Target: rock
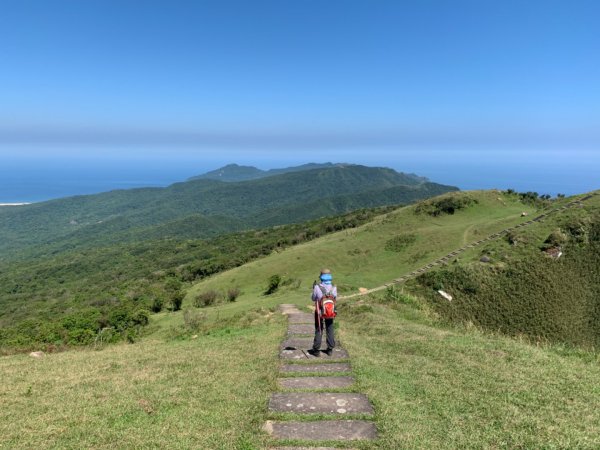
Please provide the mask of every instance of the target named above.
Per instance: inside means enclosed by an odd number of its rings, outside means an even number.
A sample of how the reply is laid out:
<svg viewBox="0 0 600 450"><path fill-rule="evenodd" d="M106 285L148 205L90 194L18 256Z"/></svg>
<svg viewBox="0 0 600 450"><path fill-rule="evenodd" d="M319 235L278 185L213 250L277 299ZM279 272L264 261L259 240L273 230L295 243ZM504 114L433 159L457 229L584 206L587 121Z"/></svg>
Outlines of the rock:
<svg viewBox="0 0 600 450"><path fill-rule="evenodd" d="M281 378L278 380L280 388L289 389L335 389L346 388L350 386L354 383L354 379L352 377L344 376L321 376L317 377L308 377L286 378Z"/></svg>
<svg viewBox="0 0 600 450"><path fill-rule="evenodd" d="M269 402L269 411L273 412L303 414L356 414L371 415L375 412L366 395L354 393L321 393L307 392L305 393L276 393L272 394Z"/></svg>
<svg viewBox="0 0 600 450"><path fill-rule="evenodd" d="M41 358L45 355L44 352L40 351L30 352L29 356L35 358Z"/></svg>
<svg viewBox="0 0 600 450"><path fill-rule="evenodd" d="M362 420L322 420L320 421L268 421L263 428L268 433L275 438L280 439L305 440L315 441L330 440L339 440L343 441L352 440L373 440L377 438L377 431L374 423Z"/></svg>
<svg viewBox="0 0 600 450"><path fill-rule="evenodd" d="M360 294L366 294L368 291L368 289L363 287L359 287L358 289Z"/></svg>
<svg viewBox="0 0 600 450"><path fill-rule="evenodd" d="M554 259L559 259L563 254L561 247L553 247L555 248L550 248L544 251L545 254L550 257Z"/></svg>
<svg viewBox="0 0 600 450"><path fill-rule="evenodd" d="M491 258L489 256L485 255L480 258L481 263L482 262L487 263L491 262Z"/></svg>
<svg viewBox="0 0 600 450"><path fill-rule="evenodd" d="M529 215L528 214L527 212L522 212L521 215L521 217L525 217Z"/></svg>
<svg viewBox="0 0 600 450"><path fill-rule="evenodd" d="M449 294L446 292L442 290L438 290L437 292L443 297L449 301L452 301L453 297Z"/></svg>

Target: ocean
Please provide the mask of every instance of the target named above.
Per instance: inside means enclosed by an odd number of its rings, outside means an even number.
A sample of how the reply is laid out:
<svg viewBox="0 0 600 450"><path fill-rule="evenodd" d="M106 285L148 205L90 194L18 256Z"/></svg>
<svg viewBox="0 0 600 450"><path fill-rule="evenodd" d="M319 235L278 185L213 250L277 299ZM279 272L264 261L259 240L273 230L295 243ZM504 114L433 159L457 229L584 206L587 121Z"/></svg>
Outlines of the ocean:
<svg viewBox="0 0 600 450"><path fill-rule="evenodd" d="M596 153L564 154L560 157L549 157L538 152L527 155L515 152L488 154L486 158L472 158L469 153L462 154L445 152L392 153L374 158L362 153L346 154L336 154L334 158L319 161L315 158L305 159L291 157L268 160L264 156L253 164L251 155L237 163L253 165L263 169L283 167L311 162L346 162L388 167L425 176L436 182L457 186L464 190L497 188L502 189L512 188L521 191L535 191L541 194L555 195L559 193L570 195L600 189L600 158L596 157ZM8 160L0 156L0 203L38 202L63 197L150 186L159 187L175 183L235 161L229 158L218 161L199 158L195 160L171 158L162 160L101 160L74 160L70 158L45 158L41 160L34 158L12 158Z"/></svg>

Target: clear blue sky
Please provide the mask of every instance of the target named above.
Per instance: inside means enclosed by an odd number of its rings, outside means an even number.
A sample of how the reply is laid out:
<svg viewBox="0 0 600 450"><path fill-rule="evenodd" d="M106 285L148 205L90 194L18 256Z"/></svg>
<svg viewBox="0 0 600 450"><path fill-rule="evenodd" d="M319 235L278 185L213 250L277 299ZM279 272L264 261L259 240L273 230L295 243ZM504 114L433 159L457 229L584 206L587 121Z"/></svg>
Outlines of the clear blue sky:
<svg viewBox="0 0 600 450"><path fill-rule="evenodd" d="M263 162L286 151L291 159L370 162L384 166L386 154L433 152L469 151L479 155L489 152L583 152L599 165L600 135L600 2L579 0L363 1L337 0L207 1L3 0L0 15L0 155L106 155L134 158L151 150L186 157L217 152L224 159L251 162L253 154Z"/></svg>

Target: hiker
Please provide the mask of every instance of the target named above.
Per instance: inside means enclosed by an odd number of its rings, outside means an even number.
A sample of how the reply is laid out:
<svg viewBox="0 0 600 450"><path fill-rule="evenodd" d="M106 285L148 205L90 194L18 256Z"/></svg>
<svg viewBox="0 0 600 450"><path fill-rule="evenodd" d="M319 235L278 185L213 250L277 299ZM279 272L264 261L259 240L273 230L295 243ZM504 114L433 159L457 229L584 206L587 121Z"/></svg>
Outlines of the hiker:
<svg viewBox="0 0 600 450"><path fill-rule="evenodd" d="M327 348L324 352L330 357L335 346L334 330L335 304L337 297L337 290L336 286L332 284L332 275L330 269L322 269L319 277L320 282L314 284L313 288L312 299L315 304L315 335L312 349L307 352L316 357L320 357L323 329L326 333Z"/></svg>

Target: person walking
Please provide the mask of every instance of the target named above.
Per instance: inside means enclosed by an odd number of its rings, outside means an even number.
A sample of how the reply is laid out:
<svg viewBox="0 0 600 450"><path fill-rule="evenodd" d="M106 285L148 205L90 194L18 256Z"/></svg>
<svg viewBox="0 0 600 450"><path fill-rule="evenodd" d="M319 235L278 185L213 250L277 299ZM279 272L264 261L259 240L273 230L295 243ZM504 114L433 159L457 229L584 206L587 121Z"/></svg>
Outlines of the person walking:
<svg viewBox="0 0 600 450"><path fill-rule="evenodd" d="M332 275L330 269L322 269L319 277L320 282L314 284L313 288L312 299L315 304L315 335L312 349L307 352L316 357L320 357L323 332L325 329L326 335L327 348L324 352L330 357L335 346L334 326L335 308L335 303L337 299L337 287L332 284Z"/></svg>

